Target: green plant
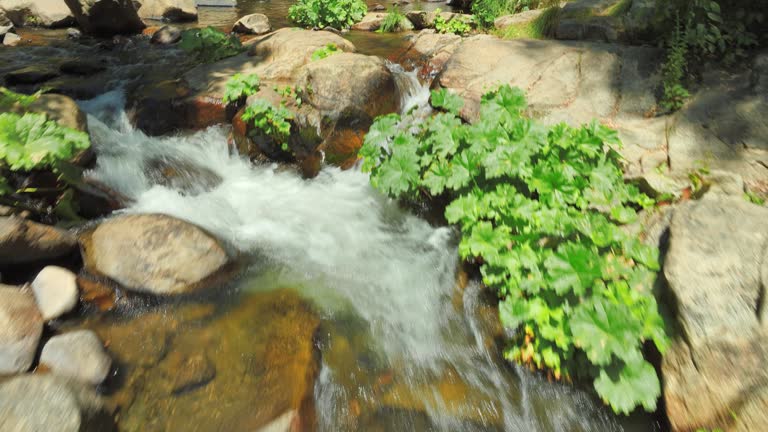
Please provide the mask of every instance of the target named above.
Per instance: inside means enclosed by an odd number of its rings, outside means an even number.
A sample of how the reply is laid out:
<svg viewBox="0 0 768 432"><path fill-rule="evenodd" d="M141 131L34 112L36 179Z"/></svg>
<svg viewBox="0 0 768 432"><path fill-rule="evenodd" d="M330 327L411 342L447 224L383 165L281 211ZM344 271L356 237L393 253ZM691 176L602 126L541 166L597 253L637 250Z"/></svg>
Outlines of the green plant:
<svg viewBox="0 0 768 432"><path fill-rule="evenodd" d="M688 47L687 36L678 17L675 26L675 30L670 39L667 49L667 58L665 62L662 66L662 83L663 95L660 103L663 108L670 111L677 111L682 107L690 95L683 85L683 79L686 73L687 67L687 61Z"/></svg>
<svg viewBox="0 0 768 432"><path fill-rule="evenodd" d="M0 87L0 108L7 109L11 108L13 105L18 104L25 108L38 99L42 92L41 90L31 95L27 95L15 92L4 87Z"/></svg>
<svg viewBox="0 0 768 432"><path fill-rule="evenodd" d="M402 14L397 6L394 5L390 7L386 16L377 32L388 32L388 33L401 31L403 28L403 22L408 19Z"/></svg>
<svg viewBox="0 0 768 432"><path fill-rule="evenodd" d="M288 151L288 146L287 141L291 131L291 125L290 121L294 118L294 114L283 106L275 107L269 101L262 99L258 99L244 110L242 120L246 122L252 122L254 129L254 133L268 137L272 139L279 144L284 151Z"/></svg>
<svg viewBox="0 0 768 432"><path fill-rule="evenodd" d="M293 102L299 108L302 104L302 99L298 89L291 86L287 85L282 87L276 86L275 85L274 89L281 97L281 105L285 106L287 102Z"/></svg>
<svg viewBox="0 0 768 432"><path fill-rule="evenodd" d="M753 192L749 191L748 191L744 193L744 199L752 203L757 205L764 206L766 203L766 199L765 199Z"/></svg>
<svg viewBox="0 0 768 432"><path fill-rule="evenodd" d="M179 45L182 49L195 55L199 61L208 63L213 62L236 55L243 51L244 49L240 41L236 35L228 35L210 26L202 29L191 29L183 31Z"/></svg>
<svg viewBox="0 0 768 432"><path fill-rule="evenodd" d="M495 19L506 14L514 13L515 0L474 0L471 5L471 11L478 25L485 28L493 27Z"/></svg>
<svg viewBox="0 0 768 432"><path fill-rule="evenodd" d="M472 21L471 17L461 17L455 16L447 20L441 13L440 9L435 10L434 26L436 31L444 34L448 33L460 35L466 35L471 31L472 27L471 28Z"/></svg>
<svg viewBox="0 0 768 432"><path fill-rule="evenodd" d="M501 30L495 32L496 35L504 39L517 39L521 38L536 39L543 39L552 36L558 24L562 10L559 6L553 6L543 11L541 15L529 22L525 23L511 25Z"/></svg>
<svg viewBox="0 0 768 432"><path fill-rule="evenodd" d="M341 52L338 47L335 43L329 43L324 46L315 50L312 55L310 60L315 61L320 60Z"/></svg>
<svg viewBox="0 0 768 432"><path fill-rule="evenodd" d="M289 19L299 25L311 28L323 28L330 27L340 30L348 28L363 18L367 12L367 4L362 0L299 0L289 8Z"/></svg>
<svg viewBox="0 0 768 432"><path fill-rule="evenodd" d="M257 74L249 74L245 75L237 73L229 79L225 85L225 90L223 100L226 103L230 103L242 100L258 92L260 87L260 80Z"/></svg>
<svg viewBox="0 0 768 432"><path fill-rule="evenodd" d="M527 104L523 91L505 86L482 96L479 120L471 125L464 124L457 115L463 101L443 89L432 94L433 106L447 110L415 125L395 114L377 118L367 134L361 152L364 170L371 172L371 185L393 197L411 199L440 196L449 201L444 214L449 223L458 224L463 235L459 248L460 257L478 262L484 283L498 292L500 319L505 327L515 332L505 356L511 361L550 371L556 379L581 378L591 380L597 393L617 412L628 413L640 405L653 412L661 389L653 366L643 359L642 346L651 340L662 353L669 342L651 288L659 267L658 249L642 244L619 227L636 219L636 209L653 205L654 201L623 181L620 155L612 148L621 144L615 131L595 123L575 129L564 124L548 127L522 116Z"/></svg>

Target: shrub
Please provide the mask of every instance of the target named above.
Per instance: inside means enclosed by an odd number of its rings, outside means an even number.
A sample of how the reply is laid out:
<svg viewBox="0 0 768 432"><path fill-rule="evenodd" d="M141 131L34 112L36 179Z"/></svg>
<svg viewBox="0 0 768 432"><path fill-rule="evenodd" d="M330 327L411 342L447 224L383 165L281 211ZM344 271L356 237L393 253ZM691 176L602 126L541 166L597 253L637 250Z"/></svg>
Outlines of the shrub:
<svg viewBox="0 0 768 432"><path fill-rule="evenodd" d="M206 63L213 62L236 55L243 51L242 44L236 35L228 35L210 26L202 29L191 29L183 31L181 36L180 47L184 50L191 53L196 56L198 60Z"/></svg>
<svg viewBox="0 0 768 432"><path fill-rule="evenodd" d="M472 23L471 18L454 17L448 20L445 19L441 14L439 9L435 9L435 13L434 26L436 31L443 34L448 33L460 35L466 35L472 30L471 23Z"/></svg>
<svg viewBox="0 0 768 432"><path fill-rule="evenodd" d="M299 0L289 8L289 19L299 25L310 28L319 28L332 27L340 30L348 28L363 18L367 12L367 4L362 0Z"/></svg>
<svg viewBox="0 0 768 432"><path fill-rule="evenodd" d="M397 32L402 30L402 25L403 21L408 19L400 11L396 5L389 8L387 15L379 28L378 32Z"/></svg>
<svg viewBox="0 0 768 432"><path fill-rule="evenodd" d="M291 126L290 122L294 117L293 113L283 106L275 107L269 101L262 99L258 99L244 110L242 117L243 121L252 123L254 127L254 133L271 139L281 147L284 151L288 151L288 146L287 141L291 131Z"/></svg>
<svg viewBox="0 0 768 432"><path fill-rule="evenodd" d="M249 74L245 75L237 73L228 80L225 86L225 91L223 101L226 103L241 101L250 96L257 93L260 87L260 80L257 74Z"/></svg>
<svg viewBox="0 0 768 432"><path fill-rule="evenodd" d="M661 102L661 106L665 109L671 111L676 111L683 107L686 100L690 95L683 85L683 80L687 67L687 61L688 45L686 36L678 18L675 31L671 38L667 51L667 58L665 62L662 66L662 80L663 94Z"/></svg>
<svg viewBox="0 0 768 432"><path fill-rule="evenodd" d="M496 290L500 298L499 313L503 326L514 332L505 358L535 368L548 370L557 379L583 378L592 381L596 391L616 412L629 413L640 405L653 412L660 394L660 382L652 365L643 359L642 346L651 340L662 353L668 342L651 288L659 267L657 249L644 245L619 227L635 219L637 210L654 202L623 181L620 155L610 147L621 145L615 131L595 123L575 129L564 124L546 127L523 116L526 105L523 91L505 86L482 96L479 121L471 125L463 124L457 115L463 101L443 90L432 93L432 105L449 111L415 124L394 114L377 118L367 135L361 153L364 158L363 169L371 172L371 185L392 197L414 199L423 196L440 196L450 200L444 212L448 223L458 224L463 235L459 248L461 258L478 261L484 284Z"/></svg>

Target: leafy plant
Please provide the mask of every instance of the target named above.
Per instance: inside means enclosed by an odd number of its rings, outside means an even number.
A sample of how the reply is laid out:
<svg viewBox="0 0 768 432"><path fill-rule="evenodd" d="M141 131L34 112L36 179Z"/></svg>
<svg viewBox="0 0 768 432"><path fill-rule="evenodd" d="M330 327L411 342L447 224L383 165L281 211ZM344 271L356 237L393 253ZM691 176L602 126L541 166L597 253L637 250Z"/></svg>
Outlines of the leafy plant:
<svg viewBox="0 0 768 432"><path fill-rule="evenodd" d="M552 36L559 22L562 10L559 6L553 6L543 11L541 15L529 22L511 25L503 29L493 32L498 36L504 39L517 39L521 38L536 39L544 39Z"/></svg>
<svg viewBox="0 0 768 432"><path fill-rule="evenodd" d="M210 26L202 29L191 29L183 31L179 45L182 49L195 55L199 61L208 63L213 62L236 55L243 51L244 49L240 41L236 35L228 35Z"/></svg>
<svg viewBox="0 0 768 432"><path fill-rule="evenodd" d="M590 379L599 395L617 412L628 413L641 405L648 411L655 410L661 387L653 367L643 359L642 346L649 340L663 353L668 342L651 288L659 267L658 251L624 232L619 225L635 220L637 209L652 205L654 201L623 181L620 156L613 148L621 144L615 131L595 123L577 128L561 124L549 128L522 115L527 106L523 91L504 85L482 97L478 122L467 126L456 116L464 101L444 90L432 93L432 104L447 111L419 123L393 114L377 118L366 137L361 152L364 170L371 172L371 185L392 197L412 199L440 196L450 200L445 210L446 221L460 226L463 236L458 250L462 258L478 262L484 283L498 292L501 323L514 333L505 356L512 361L550 372L556 379Z"/></svg>
<svg viewBox="0 0 768 432"><path fill-rule="evenodd" d="M388 33L401 31L403 28L403 22L408 19L402 14L397 6L393 5L388 11L386 16L377 32L386 32Z"/></svg>
<svg viewBox="0 0 768 432"><path fill-rule="evenodd" d="M683 80L687 67L687 61L688 45L686 35L678 17L676 22L675 31L672 36L667 49L667 59L662 68L662 80L663 94L661 102L661 106L665 109L671 111L676 111L681 108L690 95L683 85Z"/></svg>
<svg viewBox="0 0 768 432"><path fill-rule="evenodd" d="M224 103L229 103L242 100L258 92L260 87L260 80L257 74L249 74L245 75L237 73L229 79L225 85L225 91L223 99Z"/></svg>
<svg viewBox="0 0 768 432"><path fill-rule="evenodd" d="M341 52L338 47L335 43L329 43L324 46L315 50L311 56L311 60L314 61L320 60L328 57L334 54Z"/></svg>
<svg viewBox="0 0 768 432"><path fill-rule="evenodd" d="M15 92L4 87L0 87L0 108L8 109L17 103L23 107L28 106L38 99L42 92L40 91L31 95L27 95Z"/></svg>
<svg viewBox="0 0 768 432"><path fill-rule="evenodd" d="M367 12L367 4L362 0L299 0L289 8L289 19L299 25L310 28L323 28L330 27L340 30L345 29L358 22L364 17Z"/></svg>
<svg viewBox="0 0 768 432"><path fill-rule="evenodd" d="M254 133L268 137L272 139L279 144L284 151L288 151L288 146L287 141L291 131L291 126L290 122L294 117L293 113L283 106L275 107L269 101L262 99L258 99L244 110L242 116L242 120L246 122L252 122L254 129Z"/></svg>
<svg viewBox="0 0 768 432"><path fill-rule="evenodd" d="M503 15L513 13L515 1L513 0L473 0L471 7L471 11L478 25L485 28L493 27L495 19Z"/></svg>
<svg viewBox="0 0 768 432"><path fill-rule="evenodd" d="M471 28L472 19L467 17L459 17L455 16L447 20L441 13L440 9L436 9L435 13L434 25L436 32L445 34L448 33L460 35L466 35L471 31L472 27Z"/></svg>
<svg viewBox="0 0 768 432"><path fill-rule="evenodd" d="M274 89L281 97L281 105L285 106L287 102L292 102L299 108L302 104L302 100L301 96L296 88L288 85L281 87L275 86Z"/></svg>

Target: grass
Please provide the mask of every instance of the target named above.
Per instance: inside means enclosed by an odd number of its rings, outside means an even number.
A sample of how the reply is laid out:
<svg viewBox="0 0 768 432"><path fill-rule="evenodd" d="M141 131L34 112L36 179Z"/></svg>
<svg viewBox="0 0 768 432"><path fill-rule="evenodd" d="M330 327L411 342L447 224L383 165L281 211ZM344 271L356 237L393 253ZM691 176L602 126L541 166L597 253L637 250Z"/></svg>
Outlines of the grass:
<svg viewBox="0 0 768 432"><path fill-rule="evenodd" d="M495 30L495 35L503 39L544 39L549 38L553 33L561 16L561 7L554 6L547 9L535 19L529 22L510 26L502 30Z"/></svg>

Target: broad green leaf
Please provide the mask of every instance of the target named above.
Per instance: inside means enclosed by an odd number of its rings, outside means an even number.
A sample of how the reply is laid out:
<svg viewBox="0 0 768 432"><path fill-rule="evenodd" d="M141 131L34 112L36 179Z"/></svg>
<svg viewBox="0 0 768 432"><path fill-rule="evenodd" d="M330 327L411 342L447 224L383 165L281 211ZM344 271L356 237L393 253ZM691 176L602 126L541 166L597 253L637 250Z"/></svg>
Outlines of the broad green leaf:
<svg viewBox="0 0 768 432"><path fill-rule="evenodd" d="M577 307L571 319L571 329L575 344L582 349L593 364L605 366L612 362L613 356L626 362L635 362L643 359L638 347L642 330L641 324L634 319L626 306L596 299L583 303Z"/></svg>
<svg viewBox="0 0 768 432"><path fill-rule="evenodd" d="M572 292L577 295L583 295L594 282L602 276L599 257L596 252L578 244L567 244L558 248L557 252L549 257L544 263L547 270L547 275L552 288L560 295Z"/></svg>
<svg viewBox="0 0 768 432"><path fill-rule="evenodd" d="M617 374L609 374L606 370L602 370L594 383L594 387L603 400L611 406L614 412L628 415L638 407L642 405L646 411L652 412L656 410L657 402L661 392L660 382L652 365L645 361L640 361L625 365Z"/></svg>
<svg viewBox="0 0 768 432"><path fill-rule="evenodd" d="M452 93L446 89L440 89L432 91L430 100L433 107L444 110L457 115L464 104L464 102L462 98Z"/></svg>
<svg viewBox="0 0 768 432"><path fill-rule="evenodd" d="M506 328L511 330L515 330L521 326L524 322L528 320L528 308L525 300L519 297L513 295L509 295L504 300L499 303L499 314L502 325Z"/></svg>
<svg viewBox="0 0 768 432"><path fill-rule="evenodd" d="M391 158L382 162L376 174L376 186L386 193L396 196L402 195L410 190L419 180L419 160L416 154L405 151L394 153Z"/></svg>

